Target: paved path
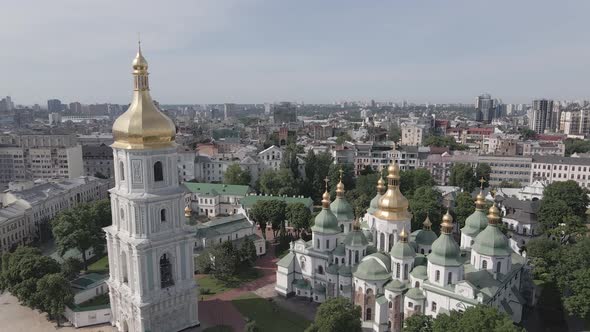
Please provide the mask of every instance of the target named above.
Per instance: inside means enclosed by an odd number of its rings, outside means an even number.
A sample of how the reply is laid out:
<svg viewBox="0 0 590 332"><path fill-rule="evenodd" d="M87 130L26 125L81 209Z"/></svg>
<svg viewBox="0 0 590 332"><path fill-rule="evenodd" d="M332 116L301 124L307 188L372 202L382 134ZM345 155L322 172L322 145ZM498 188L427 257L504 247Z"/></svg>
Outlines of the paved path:
<svg viewBox="0 0 590 332"><path fill-rule="evenodd" d="M202 323L208 326L225 325L231 326L235 332L239 332L243 331L246 323L244 318L231 302L234 299L248 292L255 292L260 289L272 285L273 289L276 279L276 262L279 260L274 257L274 246L270 245L265 256L258 259L255 264L255 268L260 272L262 276L237 288L229 290L225 292L216 294L204 300L199 302L199 318ZM272 233L268 231L269 241Z"/></svg>

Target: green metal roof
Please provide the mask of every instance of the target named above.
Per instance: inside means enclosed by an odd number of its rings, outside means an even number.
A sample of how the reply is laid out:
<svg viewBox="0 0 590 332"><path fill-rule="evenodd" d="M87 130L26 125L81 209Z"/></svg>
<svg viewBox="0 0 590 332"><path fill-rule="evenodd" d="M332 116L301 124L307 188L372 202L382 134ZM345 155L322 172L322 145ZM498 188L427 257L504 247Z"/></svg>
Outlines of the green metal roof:
<svg viewBox="0 0 590 332"><path fill-rule="evenodd" d="M363 229L362 231L368 241L372 241L373 239L373 235L371 231L367 229Z"/></svg>
<svg viewBox="0 0 590 332"><path fill-rule="evenodd" d="M337 275L338 273L339 267L340 266L336 264L332 264L327 267L326 272L329 274Z"/></svg>
<svg viewBox="0 0 590 332"><path fill-rule="evenodd" d="M406 283L400 281L396 279L394 279L390 281L385 285L385 289L395 292L400 292L404 291L407 287Z"/></svg>
<svg viewBox="0 0 590 332"><path fill-rule="evenodd" d="M468 216L465 222L465 226L460 231L472 237L476 236L488 226L488 220L484 210L477 209L469 216Z"/></svg>
<svg viewBox="0 0 590 332"><path fill-rule="evenodd" d="M352 271L350 267L351 266L349 266L344 265L339 268L338 274L345 277L351 277L352 275Z"/></svg>
<svg viewBox="0 0 590 332"><path fill-rule="evenodd" d="M252 228L253 226L243 214L237 214L229 216L222 217L218 217L207 222L197 225L197 236L202 237L206 237L223 235L232 233L242 229Z"/></svg>
<svg viewBox="0 0 590 332"><path fill-rule="evenodd" d="M458 266L462 264L462 261L460 257L460 250L459 246L455 241L450 234L441 234L439 238L433 243L431 248L432 252L427 256L428 261L434 264L445 266Z"/></svg>
<svg viewBox="0 0 590 332"><path fill-rule="evenodd" d="M380 304L382 305L387 303L388 301L386 297L382 295L376 298L376 303Z"/></svg>
<svg viewBox="0 0 590 332"><path fill-rule="evenodd" d="M326 287L320 284L316 284L314 287L314 293L323 294L325 294L326 290Z"/></svg>
<svg viewBox="0 0 590 332"><path fill-rule="evenodd" d="M398 241L399 242L395 243L390 252L390 255L395 258L399 259L412 258L416 256L416 253L414 249L408 242L404 242Z"/></svg>
<svg viewBox="0 0 590 332"><path fill-rule="evenodd" d="M303 279L295 279L293 282L294 287L296 287L302 289L311 289L311 286L307 280Z"/></svg>
<svg viewBox="0 0 590 332"><path fill-rule="evenodd" d="M287 268L291 267L295 256L292 252L289 252L289 253L279 260L277 263L278 266Z"/></svg>
<svg viewBox="0 0 590 332"><path fill-rule="evenodd" d="M362 247L368 245L368 241L362 231L358 230L353 230L347 234L345 239L344 240L344 244L347 246L358 247Z"/></svg>
<svg viewBox="0 0 590 332"><path fill-rule="evenodd" d="M77 278L70 282L72 286L72 287L80 289L88 289L95 284L104 282L108 277L108 274L89 273L81 276Z"/></svg>
<svg viewBox="0 0 590 332"><path fill-rule="evenodd" d="M431 230L427 230L421 229L414 232L414 240L417 244L422 245L432 245L432 244L437 238L437 236L435 232Z"/></svg>
<svg viewBox="0 0 590 332"><path fill-rule="evenodd" d="M320 212L316 217L314 221L314 225L312 227L312 232L317 232L327 234L334 234L342 232L338 225L338 221L335 215L331 211L331 210L327 208L323 208Z"/></svg>
<svg viewBox="0 0 590 332"><path fill-rule="evenodd" d="M354 220L354 215L353 210L349 203L345 199L340 197L336 197L336 199L330 204L330 208L339 221L350 221Z"/></svg>
<svg viewBox="0 0 590 332"><path fill-rule="evenodd" d="M276 200L283 201L287 204L301 203L308 207L313 207L313 201L308 197L291 197L275 196L253 195L249 195L240 199L239 202L247 209L253 207L255 203L259 201L263 201Z"/></svg>
<svg viewBox="0 0 590 332"><path fill-rule="evenodd" d="M199 183L185 182L184 185L189 191L193 193L197 193L201 195L213 196L222 195L245 196L251 191L250 186L238 185L215 184L213 183Z"/></svg>
<svg viewBox="0 0 590 332"><path fill-rule="evenodd" d="M382 253L376 253L368 256L364 257L354 273L354 276L360 279L365 280L382 280L389 279L391 276L389 269L391 264L389 256Z"/></svg>
<svg viewBox="0 0 590 332"><path fill-rule="evenodd" d="M340 243L341 244L338 244L333 252L333 255L340 256L344 256L345 254L345 248L344 244Z"/></svg>
<svg viewBox="0 0 590 332"><path fill-rule="evenodd" d="M419 301L425 300L426 298L423 293L419 288L410 288L405 294L405 296L411 299Z"/></svg>
<svg viewBox="0 0 590 332"><path fill-rule="evenodd" d="M509 256L512 251L509 246L508 239L500 230L496 225L488 225L482 232L478 234L476 238L474 243L473 248L476 252L483 255L496 256Z"/></svg>
<svg viewBox="0 0 590 332"><path fill-rule="evenodd" d="M428 278L427 274L427 270L426 266L422 265L418 265L420 266L415 266L410 273L411 276L418 279L424 280Z"/></svg>

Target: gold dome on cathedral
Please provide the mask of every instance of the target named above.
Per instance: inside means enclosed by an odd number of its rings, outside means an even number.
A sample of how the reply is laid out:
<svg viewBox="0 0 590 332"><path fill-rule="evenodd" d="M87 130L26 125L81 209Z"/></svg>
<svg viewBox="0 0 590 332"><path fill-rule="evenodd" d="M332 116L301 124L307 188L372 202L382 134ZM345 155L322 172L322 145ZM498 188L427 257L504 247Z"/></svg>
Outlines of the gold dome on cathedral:
<svg viewBox="0 0 590 332"><path fill-rule="evenodd" d="M121 115L113 124L113 133L114 143L112 147L124 149L154 149L174 146L176 131L175 126L171 119L161 112L156 106L149 93L148 74L148 64L139 47L138 53L132 63L134 79L134 90L132 102L126 112Z"/></svg>
<svg viewBox="0 0 590 332"><path fill-rule="evenodd" d="M396 221L404 221L411 217L408 211L409 204L408 201L399 190L400 169L396 162L388 167L388 174L387 178L388 184L387 190L379 200L378 209L375 214L376 217L383 220Z"/></svg>

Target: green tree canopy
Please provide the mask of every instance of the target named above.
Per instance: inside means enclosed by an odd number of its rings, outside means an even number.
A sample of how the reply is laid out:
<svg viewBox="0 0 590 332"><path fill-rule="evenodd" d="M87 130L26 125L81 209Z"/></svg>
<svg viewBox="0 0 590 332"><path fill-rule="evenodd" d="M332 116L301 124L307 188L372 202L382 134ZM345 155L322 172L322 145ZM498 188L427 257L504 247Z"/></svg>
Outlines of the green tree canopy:
<svg viewBox="0 0 590 332"><path fill-rule="evenodd" d="M286 214L286 218L289 222L290 226L299 234L303 230L307 230L310 226L309 221L310 223L311 212L309 208L302 203L292 203L287 205Z"/></svg>
<svg viewBox="0 0 590 332"><path fill-rule="evenodd" d="M68 280L61 273L56 273L52 274L47 274L37 281L37 288L36 301L38 308L46 312L57 321L57 325L60 326L60 318L65 310L65 306L73 303L74 297L73 293Z"/></svg>
<svg viewBox="0 0 590 332"><path fill-rule="evenodd" d="M306 196L311 197L315 203L319 203L321 200L321 196L325 190L324 179L328 175L330 168L333 163L333 157L328 153L324 152L316 154L311 149L306 156L305 173L305 179L303 182L302 193Z"/></svg>
<svg viewBox="0 0 590 332"><path fill-rule="evenodd" d="M466 192L462 192L457 195L455 202L455 206L454 210L455 214L455 220L461 228L464 227L467 217L471 215L475 210L475 206L474 201L470 194Z"/></svg>
<svg viewBox="0 0 590 332"><path fill-rule="evenodd" d="M421 229L423 223L427 215L433 223L433 230L436 230L440 224L444 211L444 207L442 204L442 196L440 192L431 186L423 186L416 189L414 195L409 200L409 207L413 214L412 223L412 230Z"/></svg>
<svg viewBox="0 0 590 332"><path fill-rule="evenodd" d="M285 168L282 168L276 171L272 170L267 170L262 173L259 180L260 186L260 191L265 194L279 196L285 195L290 196L298 195L297 182L290 170Z"/></svg>
<svg viewBox="0 0 590 332"><path fill-rule="evenodd" d="M490 179L491 169L490 165L486 163L479 163L476 168L475 173L475 180L478 181L477 186L479 186L479 181L482 177L486 182L484 182L484 187L488 187Z"/></svg>
<svg viewBox="0 0 590 332"><path fill-rule="evenodd" d="M453 137L449 136L439 136L431 135L425 139L423 145L427 146L444 147L449 147L450 150L466 150L467 146L457 143Z"/></svg>
<svg viewBox="0 0 590 332"><path fill-rule="evenodd" d="M590 152L590 141L586 140L578 139L573 139L569 138L564 141L565 147L565 153L568 157L574 153L585 153Z"/></svg>
<svg viewBox="0 0 590 332"><path fill-rule="evenodd" d="M328 299L319 306L316 315L315 320L306 330L306 332L340 332L344 331L351 332L361 332L361 309L349 300L341 297L337 297Z"/></svg>
<svg viewBox="0 0 590 332"><path fill-rule="evenodd" d="M403 330L405 332L433 332L433 319L431 316L419 314L416 314L411 316L404 321L404 325Z"/></svg>
<svg viewBox="0 0 590 332"><path fill-rule="evenodd" d="M213 266L212 270L215 277L220 280L227 280L237 272L239 266L240 260L239 261L240 256L238 252L231 241L226 241L216 246L212 252L213 260Z"/></svg>
<svg viewBox="0 0 590 332"><path fill-rule="evenodd" d="M459 187L470 194L477 187L479 183L475 177L473 169L470 164L462 163L458 163L453 165L451 169L451 173L449 179L450 185Z"/></svg>
<svg viewBox="0 0 590 332"><path fill-rule="evenodd" d="M76 278L79 274L83 267L81 261L74 257L70 257L66 259L65 259L61 265L61 272L64 277L69 280L72 280Z"/></svg>
<svg viewBox="0 0 590 332"><path fill-rule="evenodd" d="M299 178L299 163L297 157L298 150L299 150L297 145L293 143L288 144L284 150L281 167L284 168L289 169L295 178Z"/></svg>
<svg viewBox="0 0 590 332"><path fill-rule="evenodd" d="M586 217L586 208L589 202L586 190L582 189L576 182L571 180L560 182L555 182L547 186L544 190L538 216L539 221L543 226L545 230L556 235L560 235L564 233L567 235L574 235L584 231L583 224Z"/></svg>
<svg viewBox="0 0 590 332"><path fill-rule="evenodd" d="M238 163L232 163L227 169L224 175L224 183L232 185L249 185L251 180L251 174L246 170L242 170Z"/></svg>
<svg viewBox="0 0 590 332"><path fill-rule="evenodd" d="M247 236L242 243L242 244L239 250L241 262L246 264L247 266L252 267L254 264L257 258L257 254L256 249L254 242L251 238Z"/></svg>
<svg viewBox="0 0 590 332"><path fill-rule="evenodd" d="M409 318L405 321L404 332L439 332L458 331L465 332L469 331L504 332L523 332L525 330L514 325L511 318L507 315L498 311L496 308L486 305L477 305L468 308L462 313L453 310L448 314L439 314L434 320L428 316L416 315Z"/></svg>
<svg viewBox="0 0 590 332"><path fill-rule="evenodd" d="M328 175L330 192L332 198L335 194L336 186L340 180L340 170L342 170L342 181L345 187L345 190L349 191L355 189L354 172L354 166L351 164L346 163L342 164L330 164Z"/></svg>
<svg viewBox="0 0 590 332"><path fill-rule="evenodd" d="M434 186L436 184L431 174L427 169L423 168L417 168L419 169L400 171L400 191L407 197L413 196L415 189L423 186L430 187Z"/></svg>

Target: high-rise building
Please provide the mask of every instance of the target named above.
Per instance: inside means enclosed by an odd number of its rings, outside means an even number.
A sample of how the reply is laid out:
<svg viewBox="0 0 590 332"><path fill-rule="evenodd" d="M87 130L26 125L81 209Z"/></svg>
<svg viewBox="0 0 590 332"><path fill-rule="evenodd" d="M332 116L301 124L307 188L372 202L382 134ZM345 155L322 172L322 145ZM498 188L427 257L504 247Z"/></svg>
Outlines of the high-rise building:
<svg viewBox="0 0 590 332"><path fill-rule="evenodd" d="M198 292L194 277L193 249L195 245L194 232L186 227L185 216L191 216L190 207L185 208L184 189L180 186L177 171L178 154L175 139L176 131L174 123L156 107L150 95L148 81L148 63L139 50L133 62L134 88L133 100L127 111L113 123L113 162L115 166L115 187L111 189L112 225L105 228L109 261L110 276L108 281L111 312L111 323L118 331L133 332L150 332L179 331L198 325Z"/></svg>
<svg viewBox="0 0 590 332"><path fill-rule="evenodd" d="M47 101L48 111L50 113L56 112L60 112L63 110L63 106L61 101L58 99L51 99Z"/></svg>
<svg viewBox="0 0 590 332"><path fill-rule="evenodd" d="M295 106L289 102L282 102L278 105L273 105L273 122L276 124L289 123L293 123L297 121L296 115L297 115Z"/></svg>
<svg viewBox="0 0 590 332"><path fill-rule="evenodd" d="M476 121L479 121L489 123L493 120L495 113L494 104L492 99L489 94L483 94L478 96L476 100Z"/></svg>
<svg viewBox="0 0 590 332"><path fill-rule="evenodd" d="M224 106L224 120L226 120L235 114L232 113L234 113L235 107L236 105L232 103L225 103Z"/></svg>
<svg viewBox="0 0 590 332"><path fill-rule="evenodd" d="M14 109L14 104L12 101L10 96L6 96L6 97L0 100L0 111L10 111Z"/></svg>
<svg viewBox="0 0 590 332"><path fill-rule="evenodd" d="M78 114L82 113L82 104L78 102L73 102L69 104L69 110L71 113Z"/></svg>
<svg viewBox="0 0 590 332"><path fill-rule="evenodd" d="M530 129L534 130L535 132L540 134L545 132L546 129L551 128L553 109L553 101L545 99L539 99L533 101L533 105L532 109L531 118L529 124Z"/></svg>

